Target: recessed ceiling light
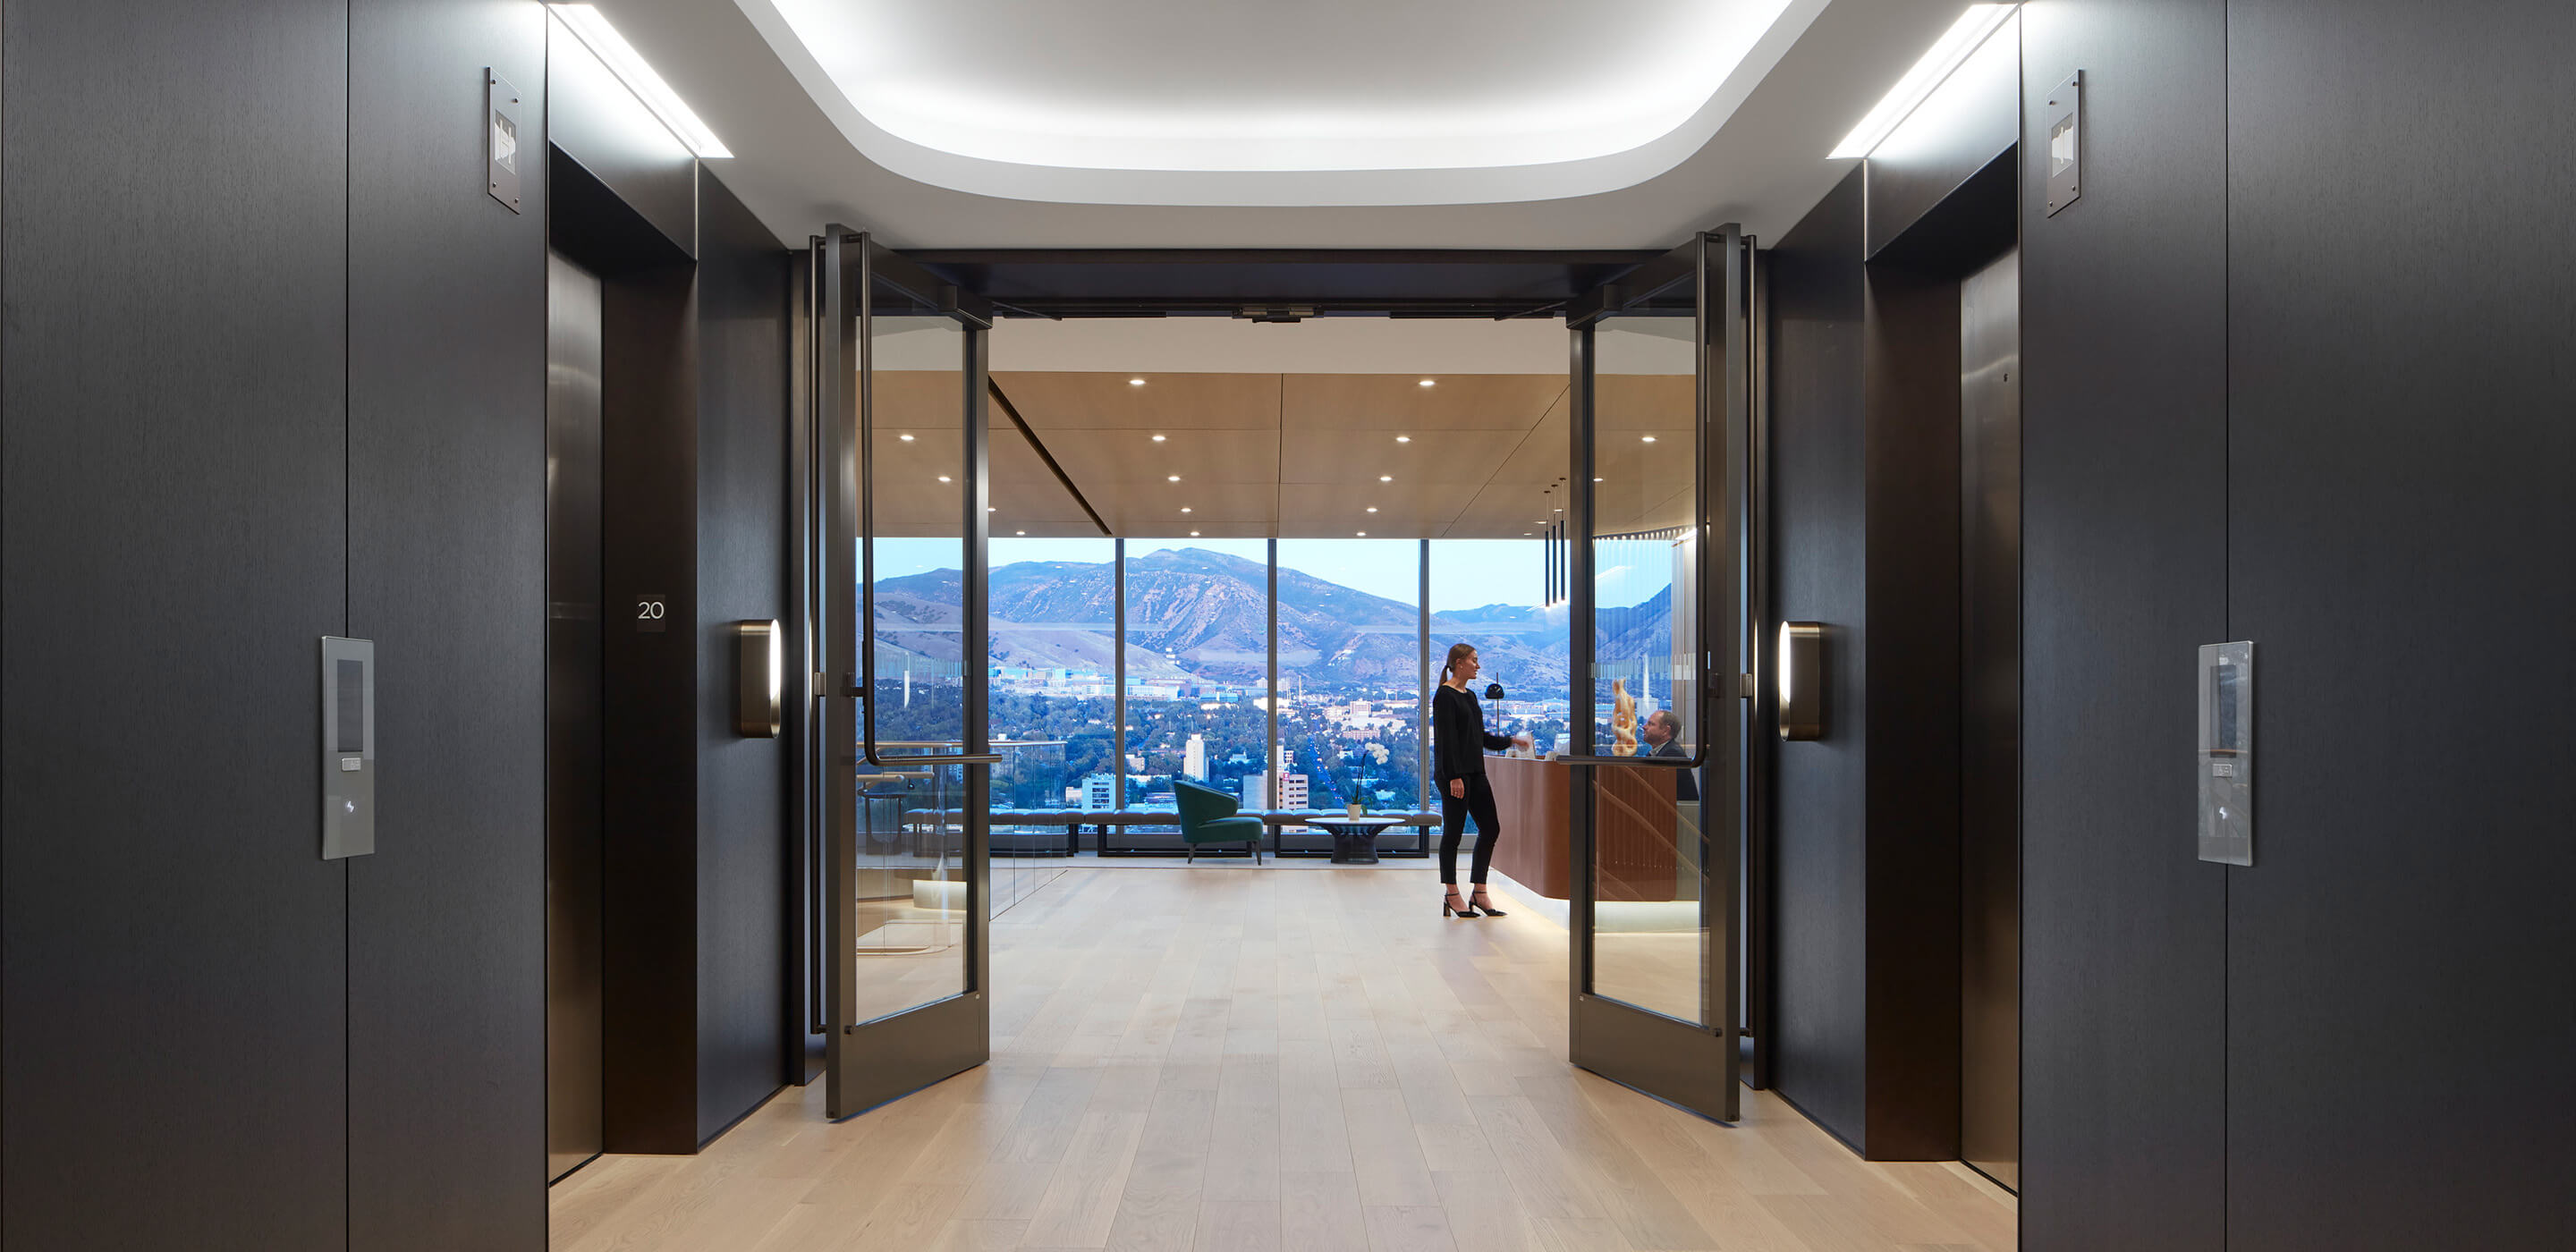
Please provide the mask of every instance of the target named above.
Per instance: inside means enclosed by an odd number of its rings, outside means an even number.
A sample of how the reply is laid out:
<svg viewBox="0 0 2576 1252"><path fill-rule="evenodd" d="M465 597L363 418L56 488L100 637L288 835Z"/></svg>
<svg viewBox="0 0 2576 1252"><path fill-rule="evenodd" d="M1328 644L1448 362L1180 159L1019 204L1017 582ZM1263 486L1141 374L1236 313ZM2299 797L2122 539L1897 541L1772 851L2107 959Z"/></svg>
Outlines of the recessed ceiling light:
<svg viewBox="0 0 2576 1252"><path fill-rule="evenodd" d="M897 437L902 441L910 442L915 440L915 435L908 433L903 433Z"/></svg>
<svg viewBox="0 0 2576 1252"><path fill-rule="evenodd" d="M1159 433L1151 436L1152 441L1157 442L1163 442L1167 440L1167 436Z"/></svg>
<svg viewBox="0 0 2576 1252"><path fill-rule="evenodd" d="M1901 77L1829 155L1829 160L1866 157L1958 68L2015 9L2011 3L1972 3L1934 45Z"/></svg>
<svg viewBox="0 0 2576 1252"><path fill-rule="evenodd" d="M1646 435L1641 437L1643 442L1648 443L1653 443L1657 441L1655 436L1651 435Z"/></svg>
<svg viewBox="0 0 2576 1252"><path fill-rule="evenodd" d="M1529 536L1533 534L1533 532L1523 532L1525 536Z"/></svg>
<svg viewBox="0 0 2576 1252"><path fill-rule="evenodd" d="M1020 536L1024 536L1028 533L1024 530L1019 530L1014 533Z"/></svg>
<svg viewBox="0 0 2576 1252"><path fill-rule="evenodd" d="M1370 506L1365 510L1370 513L1374 513L1379 511L1376 506Z"/></svg>
<svg viewBox="0 0 2576 1252"><path fill-rule="evenodd" d="M1395 441L1399 443L1410 443L1410 437L1406 435L1400 435L1395 437Z"/></svg>
<svg viewBox="0 0 2576 1252"><path fill-rule="evenodd" d="M1179 510L1183 513L1189 513L1193 511L1191 507L1185 506Z"/></svg>
<svg viewBox="0 0 2576 1252"><path fill-rule="evenodd" d="M1355 533L1359 537L1366 537L1367 532L1363 531L1359 531Z"/></svg>
<svg viewBox="0 0 2576 1252"><path fill-rule="evenodd" d="M551 9L632 92L697 158L730 158L732 154L593 4L552 4Z"/></svg>
<svg viewBox="0 0 2576 1252"><path fill-rule="evenodd" d="M1129 386L1141 386L1146 385L1146 380L1140 377L1128 379Z"/></svg>
<svg viewBox="0 0 2576 1252"><path fill-rule="evenodd" d="M936 480L942 483L950 483L952 480L950 476L942 475Z"/></svg>
<svg viewBox="0 0 2576 1252"><path fill-rule="evenodd" d="M1418 385L1426 388L1435 386L1435 380L1431 379L1421 379Z"/></svg>
<svg viewBox="0 0 2576 1252"><path fill-rule="evenodd" d="M998 506L988 506L988 513L998 512Z"/></svg>
<svg viewBox="0 0 2576 1252"><path fill-rule="evenodd" d="M1391 482L1392 480L1390 475L1379 475L1379 482Z"/></svg>
<svg viewBox="0 0 2576 1252"><path fill-rule="evenodd" d="M1177 482L1181 481L1181 477L1178 475L1167 475L1167 482Z"/></svg>
<svg viewBox="0 0 2576 1252"><path fill-rule="evenodd" d="M1596 477L1592 480L1596 483L1606 481L1601 477Z"/></svg>
<svg viewBox="0 0 2576 1252"><path fill-rule="evenodd" d="M1189 533L1193 537L1200 537L1201 532L1194 530Z"/></svg>

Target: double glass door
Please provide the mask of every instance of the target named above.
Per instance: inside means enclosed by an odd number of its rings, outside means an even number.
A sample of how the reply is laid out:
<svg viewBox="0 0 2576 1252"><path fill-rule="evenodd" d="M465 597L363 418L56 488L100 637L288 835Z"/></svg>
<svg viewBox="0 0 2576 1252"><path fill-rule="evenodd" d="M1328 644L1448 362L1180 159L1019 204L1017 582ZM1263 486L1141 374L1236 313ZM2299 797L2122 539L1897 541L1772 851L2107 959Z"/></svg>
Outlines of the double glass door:
<svg viewBox="0 0 2576 1252"><path fill-rule="evenodd" d="M1573 763L1570 1054L1575 1064L1721 1121L1738 1118L1737 854L1743 823L1752 632L1745 630L1751 389L1750 243L1733 227L1701 237L1590 295L1571 312L1572 435L1568 521Z"/></svg>
<svg viewBox="0 0 2576 1252"><path fill-rule="evenodd" d="M989 308L862 235L832 226L822 240L816 448L824 531L823 588L817 608L826 789L825 949L828 1113L847 1117L986 1061L989 1052L988 819L991 755L987 722L987 552L989 499L986 360Z"/></svg>

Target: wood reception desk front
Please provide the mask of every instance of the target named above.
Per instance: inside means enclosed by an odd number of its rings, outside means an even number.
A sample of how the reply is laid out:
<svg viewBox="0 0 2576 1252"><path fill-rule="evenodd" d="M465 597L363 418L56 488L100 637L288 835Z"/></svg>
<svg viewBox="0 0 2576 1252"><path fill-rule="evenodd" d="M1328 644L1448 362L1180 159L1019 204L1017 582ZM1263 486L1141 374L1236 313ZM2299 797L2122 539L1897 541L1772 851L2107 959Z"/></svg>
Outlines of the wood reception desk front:
<svg viewBox="0 0 2576 1252"><path fill-rule="evenodd" d="M1668 768L1599 767L1591 771L1598 794L1599 900L1669 901L1696 893L1680 890L1684 865L1696 868L1700 838L1695 804L1677 800L1680 771ZM1484 763L1505 835L1494 851L1493 866L1522 886L1549 898L1566 899L1571 891L1570 824L1574 767L1559 761L1489 756Z"/></svg>

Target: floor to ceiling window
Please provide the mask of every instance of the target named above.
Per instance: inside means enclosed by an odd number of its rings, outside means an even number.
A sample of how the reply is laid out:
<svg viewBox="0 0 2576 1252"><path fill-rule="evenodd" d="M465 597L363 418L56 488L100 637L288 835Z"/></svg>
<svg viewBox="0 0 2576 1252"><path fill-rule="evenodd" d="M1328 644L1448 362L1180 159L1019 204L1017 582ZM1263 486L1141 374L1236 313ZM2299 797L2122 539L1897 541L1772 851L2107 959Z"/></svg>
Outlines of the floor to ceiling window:
<svg viewBox="0 0 2576 1252"><path fill-rule="evenodd" d="M1539 754L1566 751L1568 633L1568 607L1549 585L1547 540L1536 538L1435 540L1428 543L1431 682L1452 643L1476 645L1484 672L1475 689L1481 694L1488 683L1502 685L1505 698L1488 706L1489 715L1513 732L1529 732Z"/></svg>
<svg viewBox="0 0 2576 1252"><path fill-rule="evenodd" d="M1125 540L1125 735L1119 783L1122 804L1159 808L1174 804L1175 779L1203 784L1239 797L1246 809L1275 807L1263 763L1268 753L1268 542L1263 539L1186 538Z"/></svg>
<svg viewBox="0 0 2576 1252"><path fill-rule="evenodd" d="M1281 539L1278 544L1279 737L1286 775L1304 778L1309 806L1331 811L1356 800L1372 809L1418 810L1425 802L1421 762L1423 681L1420 540L1355 538L1345 539Z"/></svg>

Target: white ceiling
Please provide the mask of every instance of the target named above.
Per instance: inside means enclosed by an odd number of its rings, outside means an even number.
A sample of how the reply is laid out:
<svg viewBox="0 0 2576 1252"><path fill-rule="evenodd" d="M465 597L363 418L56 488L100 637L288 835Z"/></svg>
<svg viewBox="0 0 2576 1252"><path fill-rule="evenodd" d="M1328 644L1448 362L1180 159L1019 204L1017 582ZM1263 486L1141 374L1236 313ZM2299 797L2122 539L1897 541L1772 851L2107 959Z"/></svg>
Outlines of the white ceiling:
<svg viewBox="0 0 2576 1252"><path fill-rule="evenodd" d="M1739 54L1725 46L1698 56L1684 0L1608 0L1580 5L1519 0L1415 0L1408 4L1283 0L1264 6L1137 0L1026 6L996 19L993 5L837 1L844 14L876 15L893 47L919 50L917 96L1004 101L984 122L1023 117L1029 101L1073 100L1114 122L1239 81L1241 101L1213 110L1225 127L1302 83L1317 104L1352 110L1321 128L1411 110L1412 137L1481 114L1508 119L1527 139L1529 111L1652 68L1660 86L1623 99L1670 102L1715 90L1691 117L1659 139L1604 156L1440 171L1126 169L1045 165L945 153L889 135L862 151L850 132L870 125L839 89L814 93L740 5L716 0L602 0L600 7L736 155L708 164L782 239L798 244L828 221L874 231L895 247L1614 248L1668 247L1696 230L1735 220L1760 237L1777 238L1849 168L1823 156L1957 16L1965 4L1914 0L1788 0L1771 49L1755 48L1734 83L1707 69ZM1270 24L1265 56L1228 52L1257 22ZM1610 164L1671 162L1639 182ZM1208 191L1208 180L1258 180L1257 190ZM1461 55L1426 56L1445 31ZM1677 136L1693 144L1685 154L1655 150ZM1783 0L1740 0L1758 15ZM1743 81L1774 55L1758 82Z"/></svg>
<svg viewBox="0 0 2576 1252"><path fill-rule="evenodd" d="M1827 0L1599 0L1581 7L1544 0L1486 0L1469 22L1451 5L1319 0L1277 4L1175 4L1168 0L1007 0L987 5L927 5L900 0L735 0L800 83L861 153L904 176L962 191L1061 201L1209 205L1442 204L1558 198L1627 187L1670 168L1703 145L1825 5Z"/></svg>

